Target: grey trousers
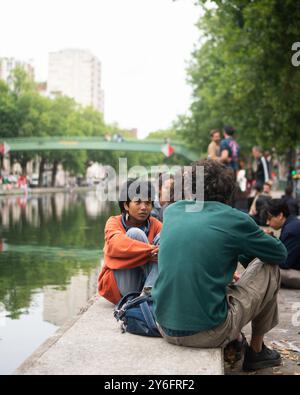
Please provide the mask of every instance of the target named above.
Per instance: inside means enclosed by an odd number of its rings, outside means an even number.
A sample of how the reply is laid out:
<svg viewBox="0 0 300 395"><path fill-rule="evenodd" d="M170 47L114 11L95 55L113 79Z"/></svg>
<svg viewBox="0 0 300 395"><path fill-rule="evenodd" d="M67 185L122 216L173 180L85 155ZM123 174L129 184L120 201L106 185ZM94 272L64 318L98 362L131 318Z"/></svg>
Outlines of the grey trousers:
<svg viewBox="0 0 300 395"><path fill-rule="evenodd" d="M211 330L200 332L191 336L179 337L172 337L166 336L161 328L159 328L162 335L168 342L176 345L189 347L210 348L226 347L228 343L236 339L243 328L250 322L252 322L252 335L261 336L265 334L275 327L278 323L278 312L277 297L280 287L280 271L278 266L274 265L265 264L256 258L248 267L238 282L227 287L228 314L225 322L218 327Z"/></svg>

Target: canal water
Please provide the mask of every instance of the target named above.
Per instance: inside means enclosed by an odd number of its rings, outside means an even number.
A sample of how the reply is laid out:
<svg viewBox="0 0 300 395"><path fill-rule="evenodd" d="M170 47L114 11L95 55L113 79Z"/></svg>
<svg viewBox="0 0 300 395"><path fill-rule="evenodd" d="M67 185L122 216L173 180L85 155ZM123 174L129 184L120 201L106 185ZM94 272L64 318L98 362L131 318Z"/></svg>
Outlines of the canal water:
<svg viewBox="0 0 300 395"><path fill-rule="evenodd" d="M76 316L89 299L96 293L97 282L102 254L105 223L109 216L117 213L116 206L101 202L95 191L84 194L61 193L37 196L21 197L0 197L0 375L10 374L50 336L66 322Z"/></svg>

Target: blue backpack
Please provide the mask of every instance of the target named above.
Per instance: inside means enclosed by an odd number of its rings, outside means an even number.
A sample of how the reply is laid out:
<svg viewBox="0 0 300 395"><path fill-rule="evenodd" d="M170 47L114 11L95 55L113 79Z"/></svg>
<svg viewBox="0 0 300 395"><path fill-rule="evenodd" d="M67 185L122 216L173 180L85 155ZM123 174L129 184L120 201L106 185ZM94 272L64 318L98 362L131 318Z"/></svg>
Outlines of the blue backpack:
<svg viewBox="0 0 300 395"><path fill-rule="evenodd" d="M161 337L156 324L153 312L153 303L151 295L139 295L141 294L136 292L125 295L120 301L115 308L114 312L114 316L118 321L122 321L121 329L123 333L127 332L130 333L143 336L157 337Z"/></svg>

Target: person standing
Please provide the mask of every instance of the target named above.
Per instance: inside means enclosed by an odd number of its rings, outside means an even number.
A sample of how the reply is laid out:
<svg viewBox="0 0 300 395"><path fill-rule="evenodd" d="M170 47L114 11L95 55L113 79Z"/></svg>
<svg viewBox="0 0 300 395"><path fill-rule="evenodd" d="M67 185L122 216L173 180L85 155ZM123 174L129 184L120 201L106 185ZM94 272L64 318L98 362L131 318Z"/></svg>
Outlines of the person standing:
<svg viewBox="0 0 300 395"><path fill-rule="evenodd" d="M235 130L233 127L229 126L225 126L224 129L224 138L221 142L221 157L220 159L221 163L222 163L228 167L232 168L236 176L236 174L238 170L239 163L240 147L239 145L234 138Z"/></svg>
<svg viewBox="0 0 300 395"><path fill-rule="evenodd" d="M211 131L210 134L211 141L208 147L208 159L215 160L219 159L221 154L221 144L220 146L221 138L221 134L220 130L216 129L215 129Z"/></svg>
<svg viewBox="0 0 300 395"><path fill-rule="evenodd" d="M263 151L261 147L257 146L254 146L252 150L252 154L256 161L256 165L257 169L256 171L255 178L256 186L261 187L266 183L270 181L269 167L267 162L264 156L263 155Z"/></svg>

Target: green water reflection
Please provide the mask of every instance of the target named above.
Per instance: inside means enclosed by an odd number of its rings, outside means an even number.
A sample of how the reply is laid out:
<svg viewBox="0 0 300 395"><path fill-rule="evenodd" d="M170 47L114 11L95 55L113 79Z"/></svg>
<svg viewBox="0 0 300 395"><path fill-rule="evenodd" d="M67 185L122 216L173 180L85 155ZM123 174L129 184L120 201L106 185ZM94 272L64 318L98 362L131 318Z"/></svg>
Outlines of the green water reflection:
<svg viewBox="0 0 300 395"><path fill-rule="evenodd" d="M0 374L15 369L20 361L21 356L9 361L8 350L8 344L14 344L14 337L22 336L22 326L25 318L29 325L31 314L34 331L38 331L42 340L58 326L78 312L79 308L96 292L96 282L103 245L105 223L108 217L116 212L116 207L99 201L95 192L86 194L59 194L26 198L12 197L0 198L0 303L2 318L2 327L0 324ZM22 354L22 358L35 350L28 346ZM45 322L55 326L45 330L45 337L42 334ZM9 325L14 325L14 331L13 335L8 331ZM22 339L30 343L30 334L28 339ZM32 347L37 345L32 341Z"/></svg>

